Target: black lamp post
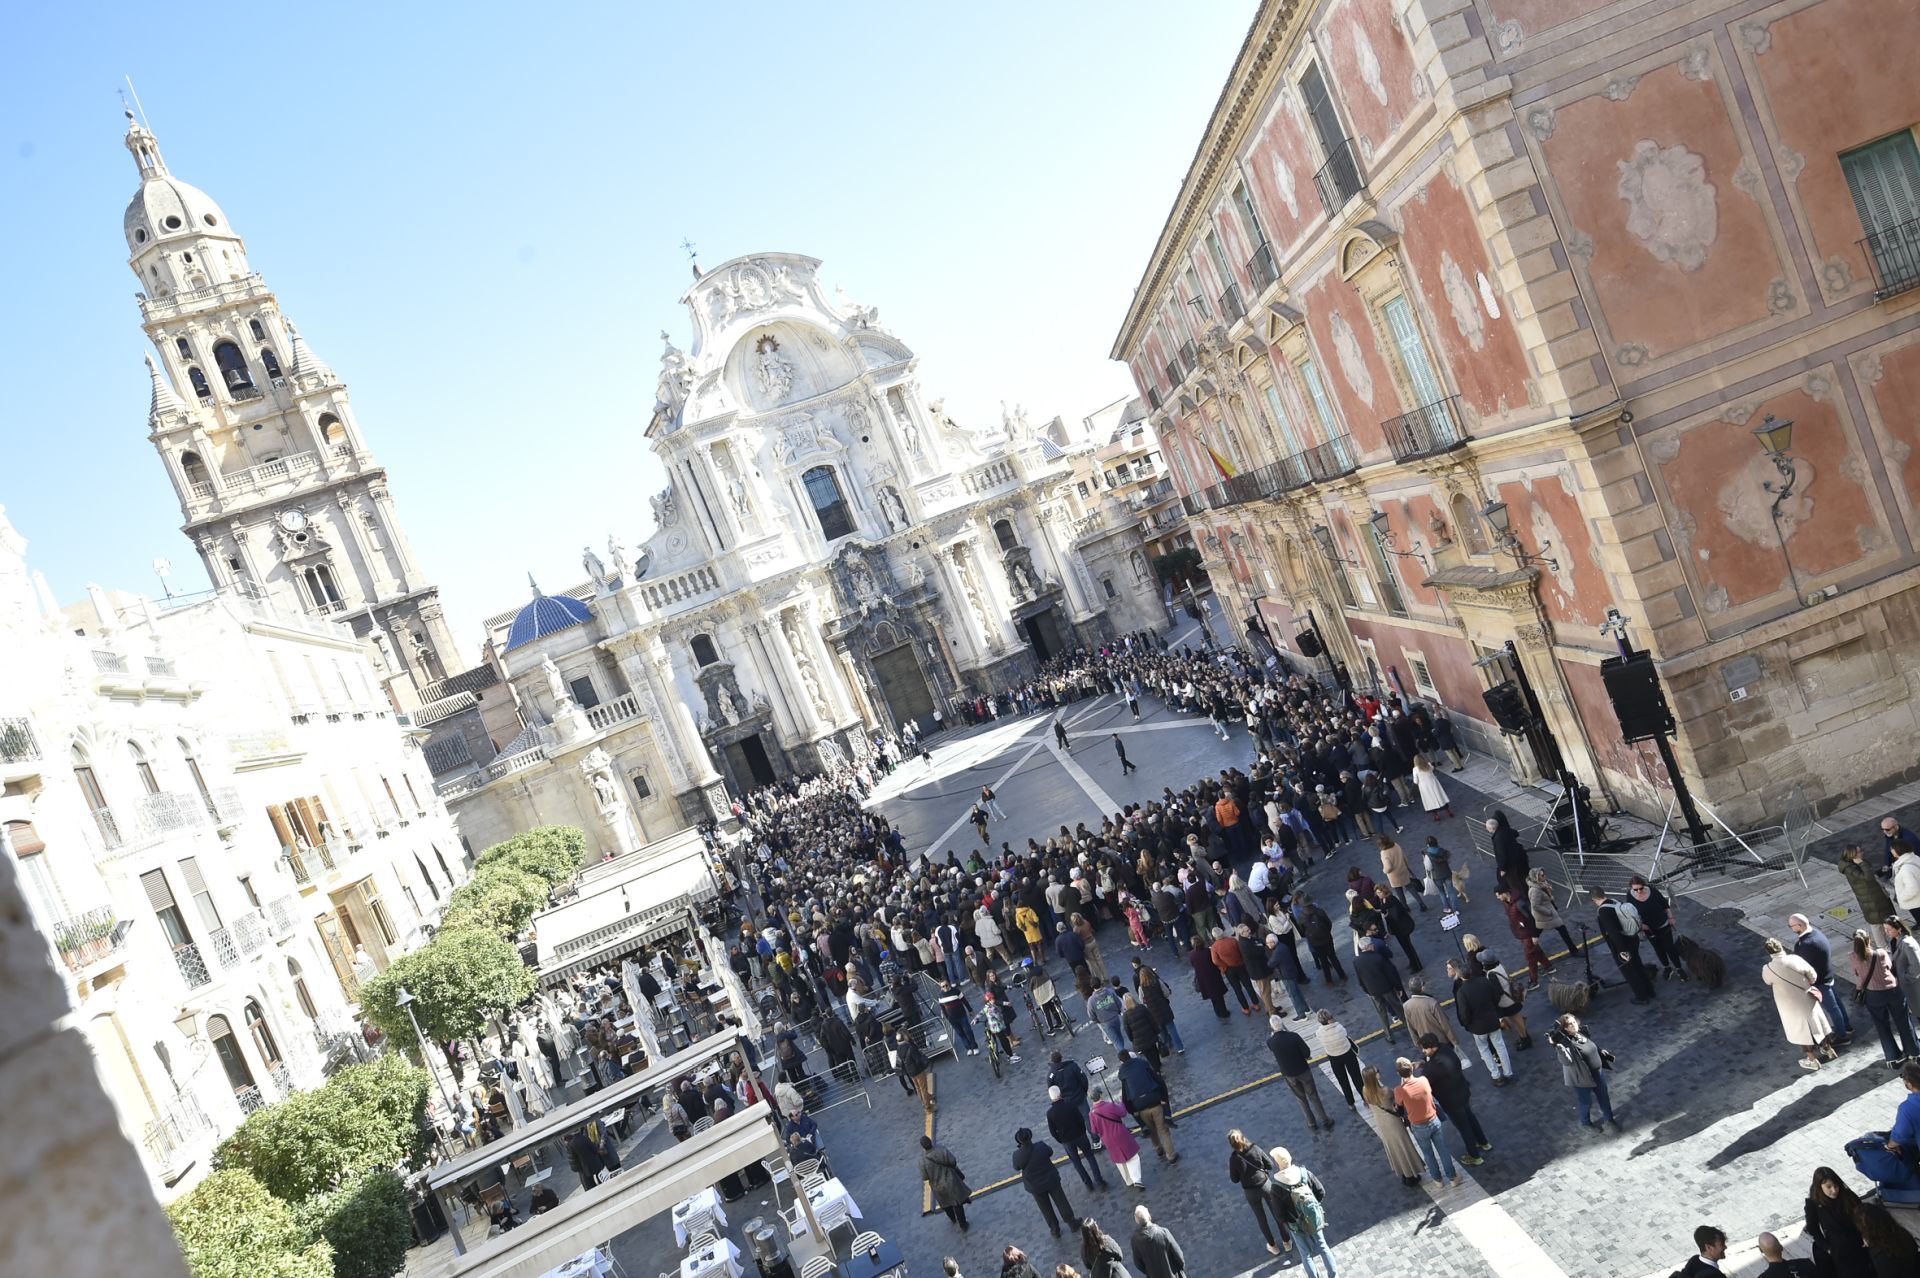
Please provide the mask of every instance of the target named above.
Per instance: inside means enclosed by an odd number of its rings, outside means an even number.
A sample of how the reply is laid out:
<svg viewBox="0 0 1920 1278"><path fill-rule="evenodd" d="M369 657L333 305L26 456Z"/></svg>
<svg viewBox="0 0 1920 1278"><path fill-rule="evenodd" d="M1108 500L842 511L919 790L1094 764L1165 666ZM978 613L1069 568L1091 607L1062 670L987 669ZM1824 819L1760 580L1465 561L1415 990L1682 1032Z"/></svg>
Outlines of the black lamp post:
<svg viewBox="0 0 1920 1278"><path fill-rule="evenodd" d="M1427 563L1422 544L1416 539L1410 541L1411 550L1401 551L1394 546L1394 536L1388 515L1383 511L1375 509L1367 519L1377 544L1384 553L1400 557L1418 559L1425 567Z"/></svg>
<svg viewBox="0 0 1920 1278"><path fill-rule="evenodd" d="M1772 495L1770 515L1789 575L1796 599L1803 599L1782 526L1782 507L1793 492L1797 481L1797 467L1789 452L1795 423L1792 419L1781 420L1769 413L1753 432L1755 438L1774 465L1780 477L1778 481L1766 480L1762 482L1762 489Z"/></svg>
<svg viewBox="0 0 1920 1278"><path fill-rule="evenodd" d="M1517 535L1511 528L1510 512L1505 501L1492 500L1480 512L1481 516L1491 528L1502 551L1522 565L1543 564L1553 571L1558 572L1557 559L1542 554L1538 555L1527 553ZM1543 552L1551 549L1551 542L1543 542L1540 548Z"/></svg>

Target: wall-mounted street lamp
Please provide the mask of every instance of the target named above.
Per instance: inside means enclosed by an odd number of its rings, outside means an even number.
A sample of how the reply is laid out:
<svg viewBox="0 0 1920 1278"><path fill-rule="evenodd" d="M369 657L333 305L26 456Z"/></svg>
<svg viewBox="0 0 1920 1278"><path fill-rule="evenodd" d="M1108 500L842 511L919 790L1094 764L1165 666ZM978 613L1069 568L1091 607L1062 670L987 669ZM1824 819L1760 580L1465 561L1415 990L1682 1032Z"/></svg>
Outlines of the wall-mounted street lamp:
<svg viewBox="0 0 1920 1278"><path fill-rule="evenodd" d="M1384 512L1376 509L1369 517L1368 522L1378 546L1384 553L1398 557L1415 558L1425 567L1429 567L1422 544L1417 538L1410 541L1411 550L1396 549L1388 515Z"/></svg>
<svg viewBox="0 0 1920 1278"><path fill-rule="evenodd" d="M1312 528L1311 535L1328 562L1356 568L1361 566L1358 562L1344 557L1336 546L1332 530L1325 524L1318 524Z"/></svg>
<svg viewBox="0 0 1920 1278"><path fill-rule="evenodd" d="M1778 471L1780 481L1764 480L1761 487L1772 496L1770 515L1796 598L1802 597L1782 526L1782 507L1793 492L1797 481L1797 468L1789 452L1795 423L1792 419L1781 420L1769 413L1752 433Z"/></svg>
<svg viewBox="0 0 1920 1278"><path fill-rule="evenodd" d="M1543 564L1556 573L1560 569L1556 559L1544 554L1533 554L1526 552L1518 536L1511 528L1509 511L1506 502L1491 500L1480 512L1481 517L1493 532L1500 549L1521 565ZM1540 550L1544 552L1551 549L1551 541L1541 543Z"/></svg>

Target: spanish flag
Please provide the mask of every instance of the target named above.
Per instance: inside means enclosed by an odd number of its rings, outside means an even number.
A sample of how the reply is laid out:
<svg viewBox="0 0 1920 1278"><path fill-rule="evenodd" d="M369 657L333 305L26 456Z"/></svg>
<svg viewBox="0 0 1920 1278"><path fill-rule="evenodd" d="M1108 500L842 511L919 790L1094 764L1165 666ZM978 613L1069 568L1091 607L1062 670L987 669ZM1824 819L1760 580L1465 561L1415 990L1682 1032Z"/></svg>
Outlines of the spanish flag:
<svg viewBox="0 0 1920 1278"><path fill-rule="evenodd" d="M1223 479L1229 479L1237 476L1237 470L1224 456L1210 445L1206 445L1207 450L1215 466Z"/></svg>

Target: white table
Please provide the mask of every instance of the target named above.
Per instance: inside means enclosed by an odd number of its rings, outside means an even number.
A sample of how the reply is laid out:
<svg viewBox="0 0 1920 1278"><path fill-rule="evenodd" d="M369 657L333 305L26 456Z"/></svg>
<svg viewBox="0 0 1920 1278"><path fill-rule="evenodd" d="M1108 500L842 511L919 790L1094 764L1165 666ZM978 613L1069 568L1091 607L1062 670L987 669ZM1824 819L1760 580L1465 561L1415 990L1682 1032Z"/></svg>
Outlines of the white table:
<svg viewBox="0 0 1920 1278"><path fill-rule="evenodd" d="M806 1192L816 1218L824 1206L835 1201L844 1202L850 1217L855 1220L863 1219L862 1213L840 1179L836 1177L827 1180L825 1184ZM804 1210L795 1210L796 1222L791 1231L793 1236L799 1236L807 1231L807 1219Z"/></svg>
<svg viewBox="0 0 1920 1278"><path fill-rule="evenodd" d="M676 1239L679 1245L685 1246L689 1239L688 1222L704 1216L711 1217L716 1225L723 1229L728 1225L718 1190L710 1187L677 1204L672 1210L671 1215Z"/></svg>
<svg viewBox="0 0 1920 1278"><path fill-rule="evenodd" d="M540 1278L608 1278L612 1273L611 1259L595 1247L549 1271Z"/></svg>
<svg viewBox="0 0 1920 1278"><path fill-rule="evenodd" d="M720 1278L721 1274L728 1278L741 1278L743 1271L738 1247L729 1240L724 1240L691 1255L683 1261L680 1272L683 1278Z"/></svg>
<svg viewBox="0 0 1920 1278"><path fill-rule="evenodd" d="M527 1178L526 1183L527 1187L546 1181L553 1175L554 1169L550 1167L541 1170Z"/></svg>

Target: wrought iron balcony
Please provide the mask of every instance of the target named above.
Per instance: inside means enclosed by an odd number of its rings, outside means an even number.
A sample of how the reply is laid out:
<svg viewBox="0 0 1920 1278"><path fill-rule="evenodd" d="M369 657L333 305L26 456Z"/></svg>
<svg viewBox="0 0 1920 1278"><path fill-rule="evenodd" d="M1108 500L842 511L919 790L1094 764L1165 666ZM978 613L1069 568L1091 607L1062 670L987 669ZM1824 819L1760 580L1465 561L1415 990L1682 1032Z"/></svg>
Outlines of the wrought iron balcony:
<svg viewBox="0 0 1920 1278"><path fill-rule="evenodd" d="M1238 285L1229 285L1221 295L1219 301L1220 309L1225 322L1230 325L1245 317L1245 309Z"/></svg>
<svg viewBox="0 0 1920 1278"><path fill-rule="evenodd" d="M1177 360L1169 360L1165 367L1165 372L1170 390L1177 390L1184 378Z"/></svg>
<svg viewBox="0 0 1920 1278"><path fill-rule="evenodd" d="M1404 462L1439 454L1464 445L1467 437L1458 409L1457 397L1449 396L1382 423L1382 428L1395 459Z"/></svg>
<svg viewBox="0 0 1920 1278"><path fill-rule="evenodd" d="M197 945L190 942L174 946L174 956L183 979L189 989L197 988L211 983L211 975Z"/></svg>
<svg viewBox="0 0 1920 1278"><path fill-rule="evenodd" d="M1256 295L1277 282L1278 272L1273 250L1271 244L1262 244L1248 261L1247 271L1254 284Z"/></svg>
<svg viewBox="0 0 1920 1278"><path fill-rule="evenodd" d="M129 670L128 663L124 656L107 649L98 649L92 651L92 662L97 673L127 674Z"/></svg>
<svg viewBox="0 0 1920 1278"><path fill-rule="evenodd" d="M222 927L211 930L209 934L209 941L221 967L230 971L236 969L240 964L240 955L228 928Z"/></svg>
<svg viewBox="0 0 1920 1278"><path fill-rule="evenodd" d="M1147 393L1147 398L1151 409L1157 410L1161 407L1162 399L1160 394L1157 388L1149 387Z"/></svg>
<svg viewBox="0 0 1920 1278"><path fill-rule="evenodd" d="M266 949L270 942L264 910L256 908L250 910L234 919L230 927L234 943L242 957L250 959Z"/></svg>
<svg viewBox="0 0 1920 1278"><path fill-rule="evenodd" d="M209 817L219 826L237 825L243 818L244 811L238 788L229 786L212 789L203 796Z"/></svg>
<svg viewBox="0 0 1920 1278"><path fill-rule="evenodd" d="M273 936L277 939L284 939L292 935L299 920L298 899L291 895L282 895L274 899L267 907L267 915Z"/></svg>
<svg viewBox="0 0 1920 1278"><path fill-rule="evenodd" d="M274 1061L267 1064L268 1072L280 1097L284 1099L291 1097L296 1089L293 1083L290 1070L285 1061Z"/></svg>
<svg viewBox="0 0 1920 1278"><path fill-rule="evenodd" d="M267 1103L258 1087L248 1083L234 1089L235 1097L243 1115L249 1115L265 1107Z"/></svg>
<svg viewBox="0 0 1920 1278"><path fill-rule="evenodd" d="M1357 154L1352 138L1346 138L1328 149L1328 158L1315 175L1315 183L1329 217L1336 215L1352 197L1363 189Z"/></svg>
<svg viewBox="0 0 1920 1278"><path fill-rule="evenodd" d="M306 862L306 849L289 845L283 845L282 858L298 884L306 884L311 882L311 875Z"/></svg>
<svg viewBox="0 0 1920 1278"><path fill-rule="evenodd" d="M0 718L0 763L17 764L38 761L43 756L30 719L22 716Z"/></svg>
<svg viewBox="0 0 1920 1278"><path fill-rule="evenodd" d="M163 658L150 656L144 659L149 676L171 678L176 676L176 670L172 661Z"/></svg>
<svg viewBox="0 0 1920 1278"><path fill-rule="evenodd" d="M142 1142L155 1167L164 1169L173 1167L177 1161L186 1157L197 1139L212 1132L214 1127L191 1092L177 1092L146 1125Z"/></svg>
<svg viewBox="0 0 1920 1278"><path fill-rule="evenodd" d="M1328 482L1352 473L1357 468L1350 436L1343 434L1307 449L1301 456L1312 479L1317 482Z"/></svg>
<svg viewBox="0 0 1920 1278"><path fill-rule="evenodd" d="M1205 505L1195 494L1183 494L1180 499L1182 508L1187 516L1191 517L1198 516L1206 509Z"/></svg>
<svg viewBox="0 0 1920 1278"><path fill-rule="evenodd" d="M57 950L64 964L72 971L77 973L94 963L111 956L122 948L126 929L120 925L111 906L104 905L62 920L54 925L53 932Z"/></svg>
<svg viewBox="0 0 1920 1278"><path fill-rule="evenodd" d="M1913 219L1869 235L1858 242L1870 266L1875 286L1875 300L1881 300L1920 286L1920 219Z"/></svg>
<svg viewBox="0 0 1920 1278"><path fill-rule="evenodd" d="M1197 352L1195 342L1189 341L1182 344L1179 350L1179 356L1181 363L1187 374L1191 374L1198 366Z"/></svg>
<svg viewBox="0 0 1920 1278"><path fill-rule="evenodd" d="M100 841L100 850L103 855L116 852L124 846L124 840L119 830L117 821L110 809L103 807L90 810Z"/></svg>
<svg viewBox="0 0 1920 1278"><path fill-rule="evenodd" d="M1311 483L1314 478L1306 462L1304 454L1298 453L1284 458L1275 464L1274 468L1278 473L1278 492L1292 491Z"/></svg>

